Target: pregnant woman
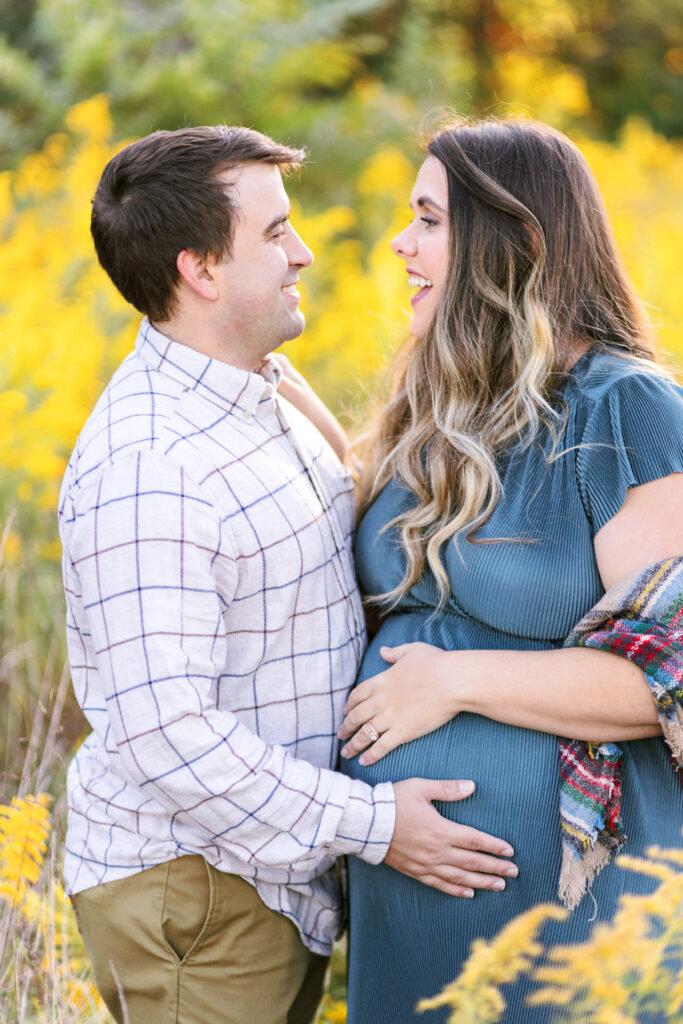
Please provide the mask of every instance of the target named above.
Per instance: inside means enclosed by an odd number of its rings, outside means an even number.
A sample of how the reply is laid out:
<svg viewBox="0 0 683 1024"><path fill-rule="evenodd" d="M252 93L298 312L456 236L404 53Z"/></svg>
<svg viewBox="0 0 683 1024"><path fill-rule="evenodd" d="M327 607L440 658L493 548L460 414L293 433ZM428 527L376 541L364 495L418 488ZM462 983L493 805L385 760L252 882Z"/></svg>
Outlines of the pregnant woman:
<svg viewBox="0 0 683 1024"><path fill-rule="evenodd" d="M448 1010L416 1014L417 1000L435 994L457 975L474 939L493 937L509 920L537 903L562 899L573 908L567 921L545 925L544 942L582 942L594 921L611 917L622 893L651 891L657 882L618 867L610 852L625 840L625 851L639 856L650 843L679 847L683 822L683 789L670 761L679 737L643 670L655 632L665 646L680 618L683 541L683 392L655 361L645 316L622 268L595 182L578 150L561 134L529 121L452 124L432 137L411 197L412 220L391 244L414 286L412 340L403 356L391 400L373 427L361 481L356 557L361 586L380 618L342 727L342 771L373 784L413 777L474 779L477 790L468 801L438 807L444 815L506 839L513 845L520 876L499 881L499 890L472 888L453 872L456 896L421 885L395 868L350 859L349 1024L403 1024L446 1020ZM505 1024L539 1024L550 1019L549 1010L524 1006L531 984L524 979L506 990ZM608 611L574 629L607 591Z"/></svg>

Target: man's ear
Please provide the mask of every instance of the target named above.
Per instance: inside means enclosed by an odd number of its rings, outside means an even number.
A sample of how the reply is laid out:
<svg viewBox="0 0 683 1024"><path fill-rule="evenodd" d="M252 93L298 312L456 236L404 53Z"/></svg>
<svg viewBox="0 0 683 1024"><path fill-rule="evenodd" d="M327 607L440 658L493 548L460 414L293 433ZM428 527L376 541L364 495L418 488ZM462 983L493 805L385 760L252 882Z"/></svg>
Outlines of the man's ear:
<svg viewBox="0 0 683 1024"><path fill-rule="evenodd" d="M201 297L210 301L215 301L218 296L218 291L214 271L215 263L209 258L192 249L184 249L179 252L177 258L177 269L183 279L193 292Z"/></svg>

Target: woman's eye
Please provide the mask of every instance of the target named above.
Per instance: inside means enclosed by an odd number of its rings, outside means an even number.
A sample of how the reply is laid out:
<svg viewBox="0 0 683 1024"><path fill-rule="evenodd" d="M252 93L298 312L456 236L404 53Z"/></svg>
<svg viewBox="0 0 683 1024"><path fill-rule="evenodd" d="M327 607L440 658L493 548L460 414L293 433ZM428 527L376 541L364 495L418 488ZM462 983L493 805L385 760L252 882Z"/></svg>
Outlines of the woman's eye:
<svg viewBox="0 0 683 1024"><path fill-rule="evenodd" d="M420 218L422 222L424 222L428 227L432 227L438 224L438 221L426 216Z"/></svg>

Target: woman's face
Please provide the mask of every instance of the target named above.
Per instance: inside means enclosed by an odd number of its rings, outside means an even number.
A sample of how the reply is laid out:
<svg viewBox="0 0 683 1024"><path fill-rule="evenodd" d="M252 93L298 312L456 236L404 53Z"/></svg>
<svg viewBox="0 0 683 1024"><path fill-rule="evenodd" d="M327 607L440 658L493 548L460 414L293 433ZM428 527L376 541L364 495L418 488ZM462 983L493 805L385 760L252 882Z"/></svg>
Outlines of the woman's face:
<svg viewBox="0 0 683 1024"><path fill-rule="evenodd" d="M437 158L430 155L420 168L411 197L410 204L414 214L412 222L392 240L391 246L393 253L405 261L410 286L418 289L411 299L413 309L412 334L418 339L423 337L436 311L440 291L447 275L449 248L448 188L445 168Z"/></svg>

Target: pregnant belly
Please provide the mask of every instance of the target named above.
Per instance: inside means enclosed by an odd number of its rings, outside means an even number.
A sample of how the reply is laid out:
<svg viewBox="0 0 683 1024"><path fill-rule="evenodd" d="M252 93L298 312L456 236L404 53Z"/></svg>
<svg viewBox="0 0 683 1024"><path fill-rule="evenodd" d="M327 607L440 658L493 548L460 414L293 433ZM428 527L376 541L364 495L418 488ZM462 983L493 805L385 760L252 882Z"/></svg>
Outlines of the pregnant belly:
<svg viewBox="0 0 683 1024"><path fill-rule="evenodd" d="M444 816L505 839L517 848L528 835L534 821L544 821L552 831L559 827L559 788L558 745L555 737L493 722L475 715L462 714L434 732L395 749L374 765L362 767L357 758L350 761L341 760L340 768L344 773L373 785L387 781L396 782L413 777L433 779L472 779L476 784L475 794L464 801L438 803L437 808Z"/></svg>
<svg viewBox="0 0 683 1024"><path fill-rule="evenodd" d="M553 833L559 828L559 785L558 742L556 736L504 724L474 714L462 713L440 728L396 749L374 765L361 766L356 758L351 761L340 760L340 771L373 785L385 781L397 782L410 777L437 779L472 779L477 787L473 796L463 801L437 804L439 811L447 817L501 837L518 847L524 837L528 841L530 823L537 821ZM429 619L421 614L395 616L385 621L368 649L359 678L368 678L388 667L379 655L379 647L420 640L453 650L453 636L445 637L442 617ZM471 643L458 643L460 647L475 647ZM495 645L479 642L478 647Z"/></svg>

